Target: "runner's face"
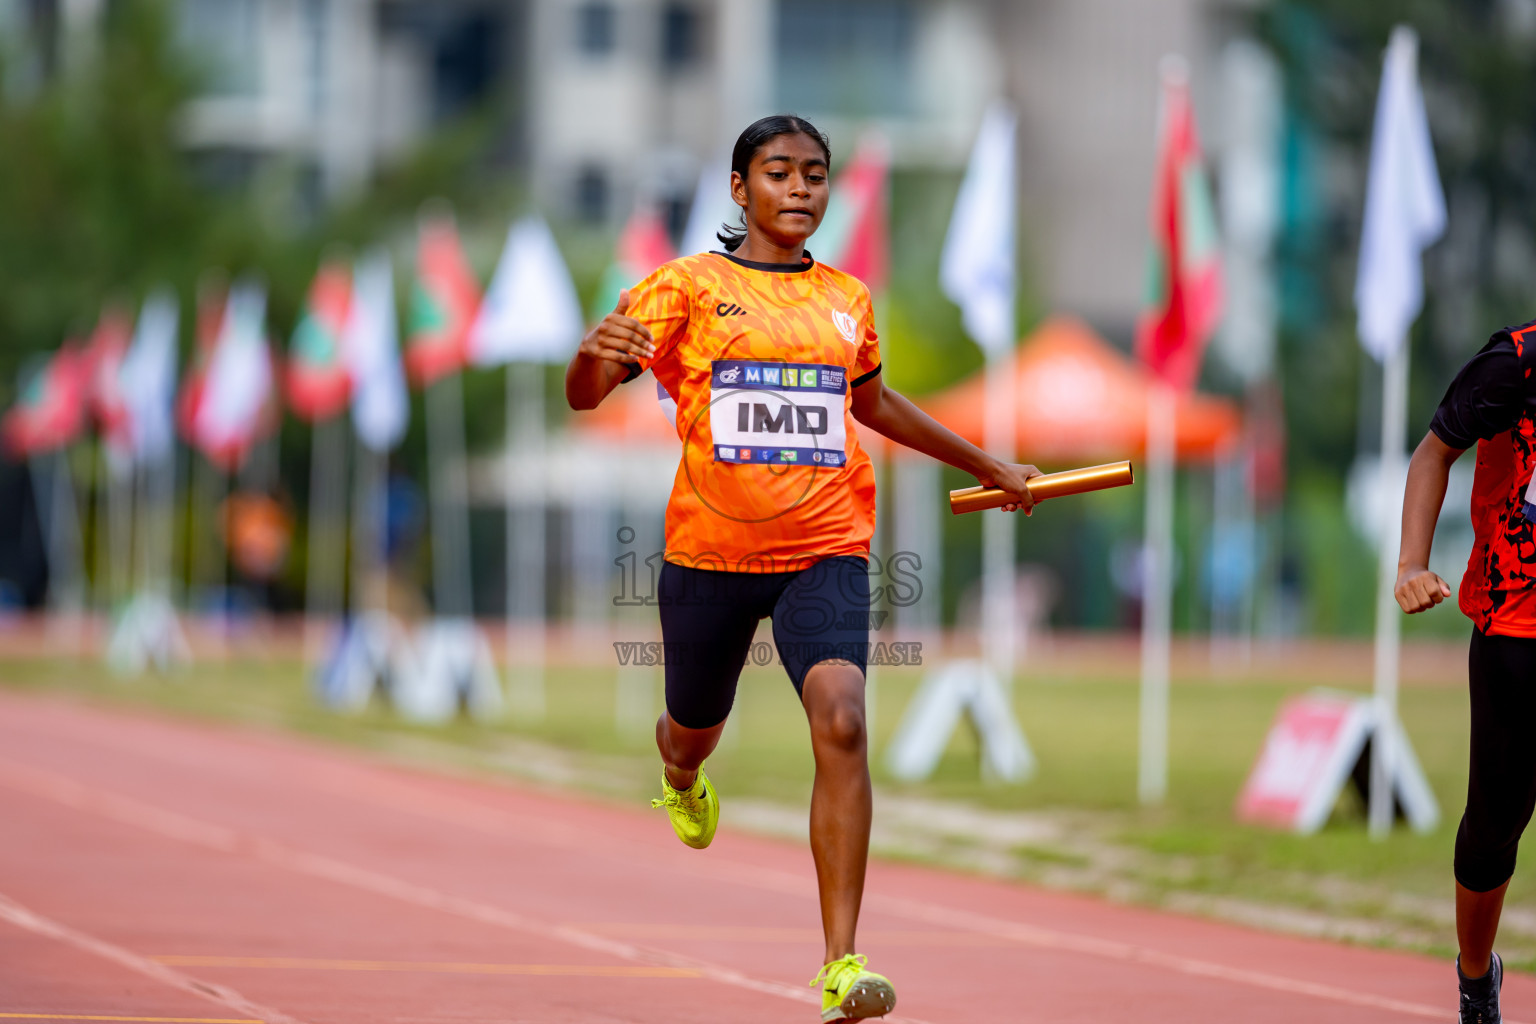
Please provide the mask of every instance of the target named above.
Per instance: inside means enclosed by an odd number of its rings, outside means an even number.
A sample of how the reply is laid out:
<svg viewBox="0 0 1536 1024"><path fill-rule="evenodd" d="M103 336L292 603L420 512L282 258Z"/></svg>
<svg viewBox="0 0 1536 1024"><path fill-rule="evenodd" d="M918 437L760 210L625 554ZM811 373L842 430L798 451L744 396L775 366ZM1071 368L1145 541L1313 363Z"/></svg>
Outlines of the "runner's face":
<svg viewBox="0 0 1536 1024"><path fill-rule="evenodd" d="M735 202L743 208L748 226L777 245L792 248L802 245L817 229L825 213L829 192L827 164L820 145L804 134L778 135L760 147L749 165L747 181L733 172L732 189Z"/></svg>

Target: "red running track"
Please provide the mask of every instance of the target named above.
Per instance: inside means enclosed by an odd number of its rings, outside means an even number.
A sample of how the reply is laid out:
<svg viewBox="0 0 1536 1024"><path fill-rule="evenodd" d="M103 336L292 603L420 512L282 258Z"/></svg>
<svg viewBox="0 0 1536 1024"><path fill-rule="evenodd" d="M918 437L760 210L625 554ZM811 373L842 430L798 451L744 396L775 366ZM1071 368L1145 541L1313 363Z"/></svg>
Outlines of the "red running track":
<svg viewBox="0 0 1536 1024"><path fill-rule="evenodd" d="M0 696L0 1022L46 1020L347 1024L519 1022L816 1022L818 997L806 983L819 966L820 938L813 873L807 849L731 831L729 780L723 778L725 827L708 852L677 844L660 812L603 805L563 794L402 769L366 756L277 736L78 706L56 700L5 695ZM897 1022L1327 1022L1450 1021L1454 1015L1453 967L1433 959L1278 936L1224 924L909 866L875 863L870 870L860 946L898 986ZM1536 978L1510 976L1504 1003L1518 1014L1536 1005Z"/></svg>

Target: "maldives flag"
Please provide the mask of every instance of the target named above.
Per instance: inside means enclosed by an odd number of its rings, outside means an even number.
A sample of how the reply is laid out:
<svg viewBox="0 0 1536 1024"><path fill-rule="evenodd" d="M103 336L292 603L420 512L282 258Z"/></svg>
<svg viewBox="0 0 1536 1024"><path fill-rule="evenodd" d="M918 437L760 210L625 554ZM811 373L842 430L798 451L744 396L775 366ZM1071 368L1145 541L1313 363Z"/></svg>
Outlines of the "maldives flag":
<svg viewBox="0 0 1536 1024"><path fill-rule="evenodd" d="M339 261L322 264L312 285L305 308L293 337L285 372L285 389L288 404L296 415L311 422L330 418L345 409L350 398L351 380L343 353L343 342L352 303L352 281L348 267Z"/></svg>
<svg viewBox="0 0 1536 1024"><path fill-rule="evenodd" d="M0 439L13 456L20 458L57 449L70 443L78 437L85 425L86 400L91 368L89 359L79 346L71 342L61 347L25 384L17 401L0 422Z"/></svg>
<svg viewBox="0 0 1536 1024"><path fill-rule="evenodd" d="M199 400L193 424L193 444L212 462L229 473L240 467L253 444L277 426L277 407L273 399L274 361L265 331L266 294L263 286L249 279L236 284L228 295L218 337L209 358L203 397Z"/></svg>
<svg viewBox="0 0 1536 1024"><path fill-rule="evenodd" d="M122 387L121 368L133 331L132 317L125 308L113 306L104 309L88 343L87 352L90 367L88 396L91 414L111 454L123 461L131 457L133 445L131 407Z"/></svg>
<svg viewBox="0 0 1536 1024"><path fill-rule="evenodd" d="M855 277L876 294L884 289L888 280L889 256L889 149L882 138L873 135L862 138L853 156L837 178L828 211L818 232L817 250L823 262Z"/></svg>
<svg viewBox="0 0 1536 1024"><path fill-rule="evenodd" d="M478 308L480 298L478 282L467 264L452 215L438 214L424 217L420 225L418 247L418 277L411 295L409 314L409 335L405 357L408 376L418 386L425 387L438 379L463 367L468 357L467 338Z"/></svg>
<svg viewBox="0 0 1536 1024"><path fill-rule="evenodd" d="M642 202L636 206L617 240L614 260L605 271L591 306L590 315L595 323L615 308L621 291L636 284L657 268L674 258L676 253L663 220L652 206Z"/></svg>
<svg viewBox="0 0 1536 1024"><path fill-rule="evenodd" d="M179 433L189 442L196 442L196 423L206 387L208 369L221 332L228 292L227 286L221 277L216 280L207 277L199 286L195 344L191 362L176 401L176 422Z"/></svg>
<svg viewBox="0 0 1536 1024"><path fill-rule="evenodd" d="M1189 93L1187 70L1180 62L1164 69L1152 208L1152 249L1150 253L1146 308L1136 327L1136 354L1153 373L1178 390L1192 388L1197 379L1205 343L1218 325L1223 298L1223 282L1214 209L1203 169Z"/></svg>

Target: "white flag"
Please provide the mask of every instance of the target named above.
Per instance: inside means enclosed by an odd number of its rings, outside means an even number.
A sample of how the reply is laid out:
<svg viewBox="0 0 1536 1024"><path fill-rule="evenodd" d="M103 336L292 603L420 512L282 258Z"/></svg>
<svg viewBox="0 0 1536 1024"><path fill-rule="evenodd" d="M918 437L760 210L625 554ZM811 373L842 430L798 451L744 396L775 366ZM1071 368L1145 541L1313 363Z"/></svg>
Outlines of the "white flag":
<svg viewBox="0 0 1536 1024"><path fill-rule="evenodd" d="M585 323L576 290L553 235L542 218L530 216L511 226L503 255L469 335L469 356L474 365L485 366L515 361L558 363L570 358L584 333Z"/></svg>
<svg viewBox="0 0 1536 1024"><path fill-rule="evenodd" d="M140 463L154 463L172 453L174 440L173 407L176 379L178 308L174 295L161 289L150 296L141 310L132 344L119 369L119 380L128 410L133 456Z"/></svg>
<svg viewBox="0 0 1536 1024"><path fill-rule="evenodd" d="M1374 123L1370 166L1355 298L1358 312L1358 333L1362 346L1380 362L1406 341L1410 326L1422 308L1423 287L1421 253L1445 231L1446 212L1417 75L1418 40L1413 30L1402 25L1394 28L1386 52Z"/></svg>
<svg viewBox="0 0 1536 1024"><path fill-rule="evenodd" d="M1007 351L1014 343L1015 271L1015 150L1016 116L1008 105L997 100L986 110L951 217L941 259L940 280L944 293L960 307L966 331L991 356Z"/></svg>
<svg viewBox="0 0 1536 1024"><path fill-rule="evenodd" d="M400 359L392 264L387 253L379 249L358 262L354 272L354 290L343 341L343 351L352 381L352 415L357 435L364 445L377 452L389 451L403 437L409 420L409 400Z"/></svg>
<svg viewBox="0 0 1536 1024"><path fill-rule="evenodd" d="M272 367L264 329L266 298L264 286L248 280L236 284L230 291L216 348L210 360L204 395L197 412L195 427L200 446L206 451L221 451L248 446L254 436L272 387Z"/></svg>
<svg viewBox="0 0 1536 1024"><path fill-rule="evenodd" d="M737 224L741 210L732 199L730 189L731 172L729 153L702 167L679 253L689 255L723 249L717 235L723 224Z"/></svg>

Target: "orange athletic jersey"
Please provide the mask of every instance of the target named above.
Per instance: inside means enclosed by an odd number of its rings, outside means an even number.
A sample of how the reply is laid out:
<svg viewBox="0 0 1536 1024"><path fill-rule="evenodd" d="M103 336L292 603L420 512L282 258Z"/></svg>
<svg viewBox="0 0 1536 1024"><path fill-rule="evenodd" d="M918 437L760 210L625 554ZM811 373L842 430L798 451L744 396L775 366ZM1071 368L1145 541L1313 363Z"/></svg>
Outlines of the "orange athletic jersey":
<svg viewBox="0 0 1536 1024"><path fill-rule="evenodd" d="M666 512L666 561L693 567L755 572L787 571L838 554L867 556L874 527L875 477L869 457L859 446L851 412L852 388L879 373L880 357L868 289L857 279L807 258L799 266L753 263L717 252L680 258L662 266L633 289L628 315L646 325L655 340L655 356L640 363L633 376L648 368L677 404L676 427L684 446Z"/></svg>

